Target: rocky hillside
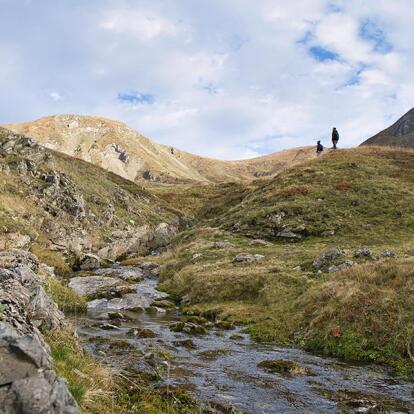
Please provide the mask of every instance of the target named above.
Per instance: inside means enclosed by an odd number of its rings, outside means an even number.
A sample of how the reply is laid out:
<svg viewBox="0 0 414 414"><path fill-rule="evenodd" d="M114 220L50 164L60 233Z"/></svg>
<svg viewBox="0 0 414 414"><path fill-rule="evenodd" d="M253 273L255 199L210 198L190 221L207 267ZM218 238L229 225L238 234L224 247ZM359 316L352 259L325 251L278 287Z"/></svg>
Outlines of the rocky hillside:
<svg viewBox="0 0 414 414"><path fill-rule="evenodd" d="M98 253L103 260L114 260L131 252L145 253L163 245L173 237L178 228L183 224L181 216L164 202L133 183L93 165L44 148L29 138L11 132L5 129L0 130L0 249L21 248L30 250L38 256L40 260L63 270L90 252Z"/></svg>
<svg viewBox="0 0 414 414"><path fill-rule="evenodd" d="M0 353L1 357L0 372L0 412L7 414L18 413L25 414L40 413L67 414L75 414L79 412L77 404L68 389L67 383L56 375L54 364L49 347L45 341L42 332L59 330L63 329L65 322L63 314L45 291L45 281L34 272L40 270L40 265L35 256L27 252L17 250L0 252Z"/></svg>
<svg viewBox="0 0 414 414"><path fill-rule="evenodd" d="M409 111L398 120L394 124L370 138L360 145L370 145L391 146L395 146L409 148L414 148L414 108Z"/></svg>
<svg viewBox="0 0 414 414"><path fill-rule="evenodd" d="M25 123L8 125L4 127L33 138L41 144L47 147L66 154L92 163L133 181L149 180L167 182L215 182L248 180L256 177L271 176L289 166L298 164L315 156L314 148L300 148L288 150L266 156L244 161L221 161L198 156L170 147L157 144L120 122L97 117L69 115L61 115L42 118L36 121Z"/></svg>

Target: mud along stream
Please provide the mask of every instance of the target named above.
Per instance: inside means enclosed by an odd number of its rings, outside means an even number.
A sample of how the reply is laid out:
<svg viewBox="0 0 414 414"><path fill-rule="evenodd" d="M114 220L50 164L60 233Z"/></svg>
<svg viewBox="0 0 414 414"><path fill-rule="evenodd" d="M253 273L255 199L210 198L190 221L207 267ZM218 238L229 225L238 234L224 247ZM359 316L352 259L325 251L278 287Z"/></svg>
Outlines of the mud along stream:
<svg viewBox="0 0 414 414"><path fill-rule="evenodd" d="M169 303L165 294L157 291L156 269L149 267L114 267L107 269L100 269L85 277L72 279L82 282L84 287L97 281L134 280L128 293L121 293L118 299L100 299L90 302L87 316L72 319L86 350L106 363L118 368L126 366L148 371L162 370L162 376L166 384L183 386L193 394L201 403L215 407L220 412L239 412L256 414L291 413L414 413L413 388L412 384L391 376L385 368L368 366L354 366L340 362L334 359L318 357L296 349L279 348L273 344L259 344L250 340L240 327L224 330L213 324L206 333L197 333L204 329L195 324L182 322L177 309ZM72 287L79 290L75 283L71 282ZM118 287L114 283L111 288Z"/></svg>

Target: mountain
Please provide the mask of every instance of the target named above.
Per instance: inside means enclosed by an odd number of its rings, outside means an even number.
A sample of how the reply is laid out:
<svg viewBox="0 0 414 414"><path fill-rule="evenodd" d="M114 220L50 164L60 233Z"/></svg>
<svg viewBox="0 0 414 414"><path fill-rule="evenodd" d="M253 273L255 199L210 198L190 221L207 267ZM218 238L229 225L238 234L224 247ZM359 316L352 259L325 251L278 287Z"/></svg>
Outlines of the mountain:
<svg viewBox="0 0 414 414"><path fill-rule="evenodd" d="M0 251L16 248L25 248L38 256L40 260L60 270L68 270L76 259L91 251L100 252L104 259L114 260L119 256L124 256L130 251L142 250L146 252L158 247L180 228L183 216L163 201L138 185L94 165L51 150L39 145L31 139L0 127Z"/></svg>
<svg viewBox="0 0 414 414"><path fill-rule="evenodd" d="M133 181L151 180L165 182L215 182L248 180L256 177L271 176L286 168L303 162L315 156L314 149L310 147L292 149L253 159L241 161L223 161L202 157L185 152L172 147L158 144L145 137L121 122L93 116L62 115L44 117L33 122L4 125L8 129L33 138L43 146L92 163Z"/></svg>
<svg viewBox="0 0 414 414"><path fill-rule="evenodd" d="M391 146L395 146L409 148L414 148L414 108L413 108L394 123L394 124L365 141L360 145L370 145Z"/></svg>

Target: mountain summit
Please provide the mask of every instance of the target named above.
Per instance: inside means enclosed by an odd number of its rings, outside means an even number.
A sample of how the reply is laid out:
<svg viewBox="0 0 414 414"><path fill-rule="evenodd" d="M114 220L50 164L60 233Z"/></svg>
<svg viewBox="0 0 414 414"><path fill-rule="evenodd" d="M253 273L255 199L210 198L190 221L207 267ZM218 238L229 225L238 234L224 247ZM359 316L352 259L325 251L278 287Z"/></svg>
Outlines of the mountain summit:
<svg viewBox="0 0 414 414"><path fill-rule="evenodd" d="M413 108L404 115L391 126L375 135L364 142L360 145L371 145L390 146L394 146L410 148L414 148L414 108Z"/></svg>
<svg viewBox="0 0 414 414"><path fill-rule="evenodd" d="M292 149L249 160L237 161L228 161L216 160L191 154L169 146L158 144L145 137L121 122L93 116L63 115L43 117L33 122L5 125L10 130L33 138L42 145L46 147L86 161L106 169L132 181L151 180L163 182L215 182L248 180L263 176L271 176L290 166L298 164L316 156L312 147Z"/></svg>

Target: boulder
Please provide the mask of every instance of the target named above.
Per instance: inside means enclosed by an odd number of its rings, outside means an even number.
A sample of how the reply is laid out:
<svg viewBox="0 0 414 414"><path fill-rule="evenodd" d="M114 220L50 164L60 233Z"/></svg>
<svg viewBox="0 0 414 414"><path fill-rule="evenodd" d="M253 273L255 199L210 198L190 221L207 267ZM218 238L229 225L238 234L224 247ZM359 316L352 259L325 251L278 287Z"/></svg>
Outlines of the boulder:
<svg viewBox="0 0 414 414"><path fill-rule="evenodd" d="M365 247L360 247L362 248L357 249L354 254L354 257L359 258L374 258L374 256L372 252L369 248Z"/></svg>
<svg viewBox="0 0 414 414"><path fill-rule="evenodd" d="M302 239L302 236L291 231L290 229L286 228L277 233L277 237L281 238L287 241L298 241Z"/></svg>
<svg viewBox="0 0 414 414"><path fill-rule="evenodd" d="M249 242L250 245L257 245L267 247L272 245L273 244L269 242L261 239L254 239Z"/></svg>
<svg viewBox="0 0 414 414"><path fill-rule="evenodd" d="M381 258L392 258L396 257L396 256L395 252L394 252L390 250L386 250L382 251L379 255Z"/></svg>
<svg viewBox="0 0 414 414"><path fill-rule="evenodd" d="M112 242L105 247L99 250L97 254L101 258L115 261L120 258L130 254L134 254L145 255L158 248L167 246L175 237L178 229L174 226L166 223L161 223L154 229L152 229L147 225L139 227L131 231L114 231L111 235Z"/></svg>
<svg viewBox="0 0 414 414"><path fill-rule="evenodd" d="M23 235L19 233L4 233L0 235L0 251L12 249L25 249L29 247L31 240L28 235Z"/></svg>
<svg viewBox="0 0 414 414"><path fill-rule="evenodd" d="M35 271L39 268L39 262L37 258L31 253L27 251L23 250L15 249L4 251L0 251L0 268L13 268L21 265L26 266Z"/></svg>
<svg viewBox="0 0 414 414"><path fill-rule="evenodd" d="M85 276L83 277L75 277L70 280L69 287L81 296L86 297L90 299L118 297L135 290L132 286L121 280L116 278L101 276Z"/></svg>
<svg viewBox="0 0 414 414"><path fill-rule="evenodd" d="M327 231L323 231L321 234L322 237L331 237L335 235L335 231L333 230L325 230Z"/></svg>
<svg viewBox="0 0 414 414"><path fill-rule="evenodd" d="M82 270L92 270L100 268L100 266L101 262L99 257L93 254L88 253L90 254L85 254L84 256L79 259L79 268Z"/></svg>
<svg viewBox="0 0 414 414"><path fill-rule="evenodd" d="M342 249L338 248L332 248L325 251L313 261L313 267L317 270L321 270L323 267L332 265L334 261L341 257L342 257L346 254L345 253Z"/></svg>
<svg viewBox="0 0 414 414"><path fill-rule="evenodd" d="M214 241L211 243L211 247L217 249L228 249L234 247L234 244L231 243L227 241Z"/></svg>
<svg viewBox="0 0 414 414"><path fill-rule="evenodd" d="M257 254L241 253L242 254L238 254L233 260L234 263L250 263L264 259L266 257L263 255Z"/></svg>
<svg viewBox="0 0 414 414"><path fill-rule="evenodd" d="M352 267L355 263L351 260L346 260L346 261L338 265L333 265L328 268L328 272L331 273L343 270L347 268Z"/></svg>

